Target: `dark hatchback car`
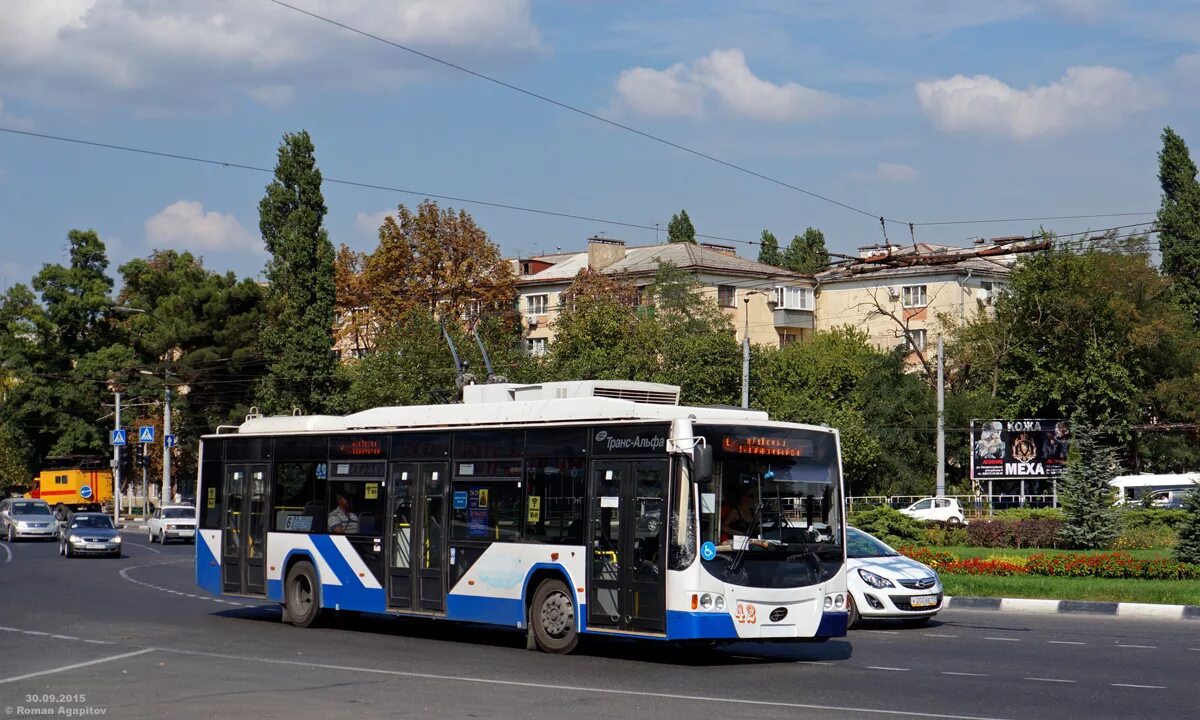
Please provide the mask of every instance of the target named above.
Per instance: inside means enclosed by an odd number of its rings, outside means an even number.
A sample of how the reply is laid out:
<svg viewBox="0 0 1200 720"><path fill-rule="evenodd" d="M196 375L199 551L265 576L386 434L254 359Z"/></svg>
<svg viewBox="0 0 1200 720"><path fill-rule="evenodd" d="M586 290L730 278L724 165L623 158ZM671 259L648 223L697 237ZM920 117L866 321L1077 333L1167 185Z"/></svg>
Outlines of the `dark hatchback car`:
<svg viewBox="0 0 1200 720"><path fill-rule="evenodd" d="M60 556L70 558L79 555L97 554L115 557L122 557L122 538L109 516L99 513L76 513L63 523L60 530L59 543Z"/></svg>

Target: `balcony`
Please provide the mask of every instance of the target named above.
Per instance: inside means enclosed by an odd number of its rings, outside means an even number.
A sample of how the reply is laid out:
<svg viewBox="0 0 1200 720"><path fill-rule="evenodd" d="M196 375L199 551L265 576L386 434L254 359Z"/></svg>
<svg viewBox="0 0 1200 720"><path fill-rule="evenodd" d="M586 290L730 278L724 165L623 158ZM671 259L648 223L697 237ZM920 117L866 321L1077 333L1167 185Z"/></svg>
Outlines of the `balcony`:
<svg viewBox="0 0 1200 720"><path fill-rule="evenodd" d="M777 308L773 310L773 323L776 328L785 329L814 329L814 310L806 310L783 308Z"/></svg>

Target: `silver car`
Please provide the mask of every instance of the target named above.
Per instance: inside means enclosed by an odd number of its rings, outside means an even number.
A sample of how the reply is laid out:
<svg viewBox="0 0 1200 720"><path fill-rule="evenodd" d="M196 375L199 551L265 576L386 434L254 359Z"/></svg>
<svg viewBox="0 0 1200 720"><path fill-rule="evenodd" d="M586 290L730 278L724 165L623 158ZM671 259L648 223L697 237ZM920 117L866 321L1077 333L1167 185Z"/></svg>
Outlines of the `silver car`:
<svg viewBox="0 0 1200 720"><path fill-rule="evenodd" d="M7 498L0 502L0 531L9 543L21 538L39 538L53 540L57 534L57 522L49 505L41 499Z"/></svg>
<svg viewBox="0 0 1200 720"><path fill-rule="evenodd" d="M60 532L59 545L60 555L67 558L87 554L101 554L121 558L122 550L122 538L108 515L100 513L75 513L64 523Z"/></svg>

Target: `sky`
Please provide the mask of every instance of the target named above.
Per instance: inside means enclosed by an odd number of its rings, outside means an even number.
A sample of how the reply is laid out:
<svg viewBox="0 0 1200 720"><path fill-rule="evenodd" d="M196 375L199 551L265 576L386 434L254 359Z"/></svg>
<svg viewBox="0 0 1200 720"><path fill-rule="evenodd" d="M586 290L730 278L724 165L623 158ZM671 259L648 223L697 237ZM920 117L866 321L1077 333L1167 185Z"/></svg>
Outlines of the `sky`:
<svg viewBox="0 0 1200 720"><path fill-rule="evenodd" d="M835 253L883 241L878 216L901 221L886 228L891 241L968 245L973 238L1026 234L1042 226L1064 233L1149 221L1153 215L906 226L915 223L1111 213L1154 213L1159 202L1156 153L1166 124L1200 148L1200 0L879 0L604 1L598 0L287 0L312 12L843 204L848 209L503 87L263 0L5 0L0 20L0 127L269 168L284 132L309 130L325 177L407 190L412 194L326 183L327 227L334 243L370 252L384 214L433 194L461 198L441 204L466 209L509 257L583 248L593 234L645 245L663 240L671 214L686 208L699 233L754 242L767 227L785 243L808 226L821 228ZM191 250L212 270L256 277L265 263L256 209L270 174L0 133L0 288L27 281L46 263L64 262L68 230L93 227L108 246L113 268L158 249ZM579 220L479 205L469 199L589 217ZM758 248L741 244L739 254L754 257Z"/></svg>

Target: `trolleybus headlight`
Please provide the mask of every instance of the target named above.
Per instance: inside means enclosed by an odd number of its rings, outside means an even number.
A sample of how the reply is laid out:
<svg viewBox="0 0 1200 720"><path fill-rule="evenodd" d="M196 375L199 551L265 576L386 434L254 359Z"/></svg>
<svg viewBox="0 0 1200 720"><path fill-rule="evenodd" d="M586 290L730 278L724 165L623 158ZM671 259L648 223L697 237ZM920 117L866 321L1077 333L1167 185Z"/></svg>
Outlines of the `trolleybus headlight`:
<svg viewBox="0 0 1200 720"><path fill-rule="evenodd" d="M839 593L835 596L834 601L834 605L836 609L843 609L846 605L845 600L845 596Z"/></svg>
<svg viewBox="0 0 1200 720"><path fill-rule="evenodd" d="M714 605L716 610L723 610L725 607L725 601L722 595L715 595Z"/></svg>
<svg viewBox="0 0 1200 720"><path fill-rule="evenodd" d="M707 593L705 593L700 596L699 603L701 609L706 610L711 609L713 605L713 599L711 595Z"/></svg>
<svg viewBox="0 0 1200 720"><path fill-rule="evenodd" d="M833 606L833 596L826 595L824 599L824 610L831 610Z"/></svg>

